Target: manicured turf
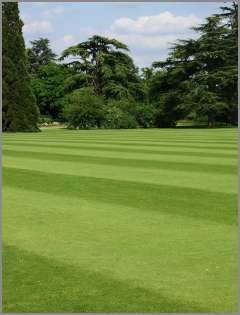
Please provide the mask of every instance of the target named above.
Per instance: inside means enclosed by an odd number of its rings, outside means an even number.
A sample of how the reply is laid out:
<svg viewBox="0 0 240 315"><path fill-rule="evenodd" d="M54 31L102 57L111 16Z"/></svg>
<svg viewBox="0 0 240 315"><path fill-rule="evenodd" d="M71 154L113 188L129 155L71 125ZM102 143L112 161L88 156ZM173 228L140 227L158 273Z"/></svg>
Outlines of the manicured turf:
<svg viewBox="0 0 240 315"><path fill-rule="evenodd" d="M237 129L124 130L72 131L61 129L45 129L42 133L4 134L3 157L3 240L4 244L3 259L3 312L237 312Z"/></svg>

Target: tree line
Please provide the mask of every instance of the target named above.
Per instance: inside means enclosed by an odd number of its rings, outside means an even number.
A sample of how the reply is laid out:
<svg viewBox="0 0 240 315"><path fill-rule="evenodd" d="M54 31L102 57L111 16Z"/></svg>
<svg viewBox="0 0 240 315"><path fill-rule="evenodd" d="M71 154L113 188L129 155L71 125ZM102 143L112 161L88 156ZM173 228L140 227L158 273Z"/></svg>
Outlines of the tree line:
<svg viewBox="0 0 240 315"><path fill-rule="evenodd" d="M122 128L175 127L178 121L182 119L205 122L211 127L220 122L237 125L237 71L238 5L234 1L231 6L221 7L221 13L210 16L200 25L192 29L199 34L196 39L178 40L171 48L166 60L153 62L151 67L138 69L129 55L129 47L117 40L95 35L87 40L64 50L59 58L50 48L50 41L46 38L42 38L32 41L30 49L25 48L22 32L23 22L19 19L18 3L4 2L3 7L3 131L37 131L39 122L51 120L63 122L70 128Z"/></svg>

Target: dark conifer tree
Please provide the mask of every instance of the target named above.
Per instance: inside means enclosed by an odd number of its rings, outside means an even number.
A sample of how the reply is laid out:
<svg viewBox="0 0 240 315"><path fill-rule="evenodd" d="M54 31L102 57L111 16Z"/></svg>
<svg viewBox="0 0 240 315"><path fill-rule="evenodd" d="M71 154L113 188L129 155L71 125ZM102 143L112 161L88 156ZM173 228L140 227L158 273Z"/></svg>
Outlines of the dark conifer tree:
<svg viewBox="0 0 240 315"><path fill-rule="evenodd" d="M31 88L30 79L27 69L27 58L24 41L22 33L22 28L23 24L19 17L18 2L4 2L2 6L3 10L3 18L2 22L3 28L3 89L3 131L10 131L14 132L21 131L37 131L38 109L36 105L36 100Z"/></svg>

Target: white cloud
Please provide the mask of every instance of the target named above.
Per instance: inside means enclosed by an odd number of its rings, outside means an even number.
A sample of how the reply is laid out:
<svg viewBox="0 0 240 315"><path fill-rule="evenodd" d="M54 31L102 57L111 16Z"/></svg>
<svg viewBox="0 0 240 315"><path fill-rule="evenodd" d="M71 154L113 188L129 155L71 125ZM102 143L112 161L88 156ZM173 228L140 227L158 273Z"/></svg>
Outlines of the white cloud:
<svg viewBox="0 0 240 315"><path fill-rule="evenodd" d="M147 35L147 36L143 34L124 34L109 32L105 32L105 36L118 39L118 40L123 42L130 46L135 47L147 48L148 50L155 49L163 49L173 43L178 39L180 35L178 34L173 34L165 35L167 34L159 35Z"/></svg>
<svg viewBox="0 0 240 315"><path fill-rule="evenodd" d="M155 33L162 34L166 34L173 33L181 31L185 31L191 27L198 24L202 21L200 18L193 14L186 16L177 16L167 11L165 11L157 15L151 16L142 16L135 20L127 17L123 17L118 19L114 21L113 25L111 26L111 30L119 32L131 33L140 34L151 34Z"/></svg>
<svg viewBox="0 0 240 315"><path fill-rule="evenodd" d="M70 34L67 34L62 37L52 42L52 47L55 53L56 52L59 56L63 51L64 50L70 46L75 45L81 41L77 41L74 36Z"/></svg>
<svg viewBox="0 0 240 315"><path fill-rule="evenodd" d="M60 7L57 7L55 8L43 11L42 13L42 17L43 16L47 18L51 18L55 16L55 15L59 15L64 13L65 9L64 11L64 8Z"/></svg>
<svg viewBox="0 0 240 315"><path fill-rule="evenodd" d="M193 14L186 16L178 16L166 11L154 16L142 16L134 20L126 17L120 18L114 21L109 30L102 33L103 36L114 38L128 45L131 50L131 54L135 61L139 66L150 65L154 59L155 60L165 59L167 57L168 51L172 44L177 42L178 39L194 38L197 36L190 28L197 25L202 22L201 18Z"/></svg>
<svg viewBox="0 0 240 315"><path fill-rule="evenodd" d="M23 30L24 34L28 34L45 33L49 33L53 31L52 25L50 21L42 20L31 20L33 21L29 21L23 26Z"/></svg>
<svg viewBox="0 0 240 315"><path fill-rule="evenodd" d="M115 20L108 30L103 31L95 29L91 27L85 27L80 29L80 33L82 37L88 37L97 34L108 37L117 39L127 44L132 49L139 47L145 51L158 50L165 50L178 40L188 38L189 34L192 38L196 35L189 29L193 26L195 26L202 22L200 18L193 14L186 16L176 16L169 12L165 11L157 15L151 16L141 16L135 20L125 17Z"/></svg>
<svg viewBox="0 0 240 315"><path fill-rule="evenodd" d="M82 36L89 36L89 37L93 35L102 33L102 31L100 31L92 27L84 27L80 28L80 33L78 33Z"/></svg>
<svg viewBox="0 0 240 315"><path fill-rule="evenodd" d="M149 54L145 54L142 52L138 51L131 55L134 60L135 64L140 68L151 65L153 61L161 60L165 60L167 56L167 55L166 51L160 51L156 52L153 54L147 53Z"/></svg>
<svg viewBox="0 0 240 315"><path fill-rule="evenodd" d="M74 36L72 35L64 35L63 40L64 44L69 45L75 44L74 43Z"/></svg>
<svg viewBox="0 0 240 315"><path fill-rule="evenodd" d="M170 12L166 11L155 15L147 16L141 16L135 19L123 17L117 19L106 29L97 29L90 26L80 28L78 34L72 35L68 33L52 42L53 50L59 54L68 47L85 40L95 34L117 39L129 46L131 55L134 59L137 65L142 66L150 65L152 61L166 58L169 47L179 39L193 38L197 36L190 28L199 24L202 23L202 19L193 14L186 16L175 15ZM63 13L64 9L59 7L42 12L46 19L39 21L28 21L24 27L24 33L43 33L50 32L52 28L49 18Z"/></svg>

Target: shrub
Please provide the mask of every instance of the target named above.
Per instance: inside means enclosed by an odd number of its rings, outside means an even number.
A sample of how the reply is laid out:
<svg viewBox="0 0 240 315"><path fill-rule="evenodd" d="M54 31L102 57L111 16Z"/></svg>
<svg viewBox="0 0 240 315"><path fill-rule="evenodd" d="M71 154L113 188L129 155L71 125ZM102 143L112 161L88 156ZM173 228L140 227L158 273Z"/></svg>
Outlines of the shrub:
<svg viewBox="0 0 240 315"><path fill-rule="evenodd" d="M104 119L104 104L103 99L95 94L92 88L86 87L88 88L83 88L76 90L70 94L65 98L65 106L63 112L63 117L67 120L68 128L81 129L85 129L92 128L101 127Z"/></svg>
<svg viewBox="0 0 240 315"><path fill-rule="evenodd" d="M121 128L125 129L132 128L137 128L138 124L135 118L130 112L130 106L129 101L125 100L118 100L120 101L114 100L110 100L107 105L105 117L104 126L106 128L117 129Z"/></svg>
<svg viewBox="0 0 240 315"><path fill-rule="evenodd" d="M40 116L39 117L38 123L41 125L44 124L50 124L54 121L53 120L50 116L46 116L42 115Z"/></svg>
<svg viewBox="0 0 240 315"><path fill-rule="evenodd" d="M134 108L134 116L136 117L137 123L138 123L140 127L147 128L154 127L155 119L157 111L155 107L153 105L149 104L139 103L141 104L136 104L136 106Z"/></svg>

